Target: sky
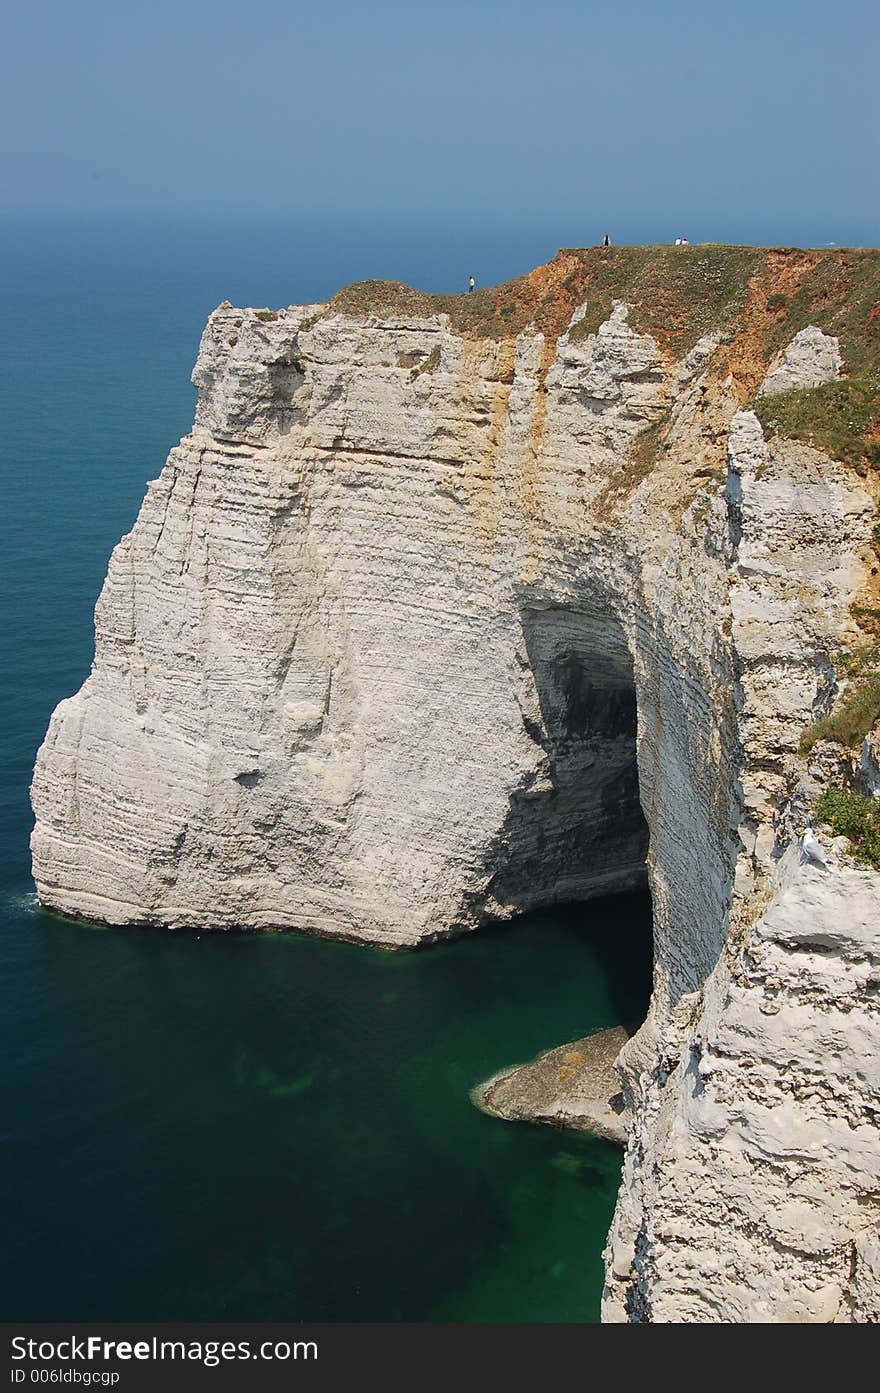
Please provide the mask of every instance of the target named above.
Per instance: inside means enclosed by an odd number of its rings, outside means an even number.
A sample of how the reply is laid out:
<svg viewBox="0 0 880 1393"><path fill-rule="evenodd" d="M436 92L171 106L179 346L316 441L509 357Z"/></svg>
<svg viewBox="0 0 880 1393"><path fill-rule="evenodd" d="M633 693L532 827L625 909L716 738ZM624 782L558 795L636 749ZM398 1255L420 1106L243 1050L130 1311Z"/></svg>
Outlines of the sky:
<svg viewBox="0 0 880 1393"><path fill-rule="evenodd" d="M687 0L531 0L413 0L407 4L377 0L125 0L7 0L0 60L0 199L6 219L145 217L184 222L216 218L329 222L342 219L423 229L552 225L557 246L597 241L608 230L615 241L712 240L876 245L880 220L880 82L880 9L875 0Z"/></svg>

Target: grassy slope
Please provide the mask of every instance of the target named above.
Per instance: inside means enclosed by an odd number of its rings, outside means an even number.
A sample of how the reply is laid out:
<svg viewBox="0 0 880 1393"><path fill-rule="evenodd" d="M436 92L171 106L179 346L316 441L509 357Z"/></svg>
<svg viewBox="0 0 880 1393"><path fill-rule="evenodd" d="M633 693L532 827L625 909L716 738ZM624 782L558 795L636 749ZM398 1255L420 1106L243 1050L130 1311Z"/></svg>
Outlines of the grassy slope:
<svg viewBox="0 0 880 1393"><path fill-rule="evenodd" d="M655 333L678 352L685 352L703 332L729 320L744 301L750 277L764 254L753 248L716 246L681 248L661 246L560 251L551 263L511 282L456 296L431 295L391 281L365 281L346 287L334 298L333 307L352 314L420 316L447 313L456 331L468 337L509 338L532 324L554 339L565 330L575 309L586 302L587 314L574 331L574 338L593 332L609 314L615 299L626 299L633 307L633 324Z"/></svg>
<svg viewBox="0 0 880 1393"><path fill-rule="evenodd" d="M665 245L560 251L550 264L508 283L456 296L430 295L396 282L368 281L347 287L334 298L333 307L363 317L448 315L455 330L466 337L510 338L531 325L553 338L564 332L576 307L586 305L585 315L571 331L574 340L595 332L617 299L630 303L632 327L652 334L670 357L681 358L705 332L718 328L724 336L728 362L745 404L752 396L771 361L799 330L813 323L840 338L847 380L810 390L777 394L751 402L768 430L807 441L862 470L880 466L880 250L811 251L707 244L684 248ZM663 446L662 433L655 429L651 440L638 445L641 473L646 449L655 456Z"/></svg>
<svg viewBox="0 0 880 1393"><path fill-rule="evenodd" d="M867 250L816 254L816 258L779 313L779 327L774 336L774 346L780 348L800 329L812 323L841 339L846 379L807 390L796 390L759 399L754 407L765 428L812 444L863 471L867 466L880 467L880 252Z"/></svg>

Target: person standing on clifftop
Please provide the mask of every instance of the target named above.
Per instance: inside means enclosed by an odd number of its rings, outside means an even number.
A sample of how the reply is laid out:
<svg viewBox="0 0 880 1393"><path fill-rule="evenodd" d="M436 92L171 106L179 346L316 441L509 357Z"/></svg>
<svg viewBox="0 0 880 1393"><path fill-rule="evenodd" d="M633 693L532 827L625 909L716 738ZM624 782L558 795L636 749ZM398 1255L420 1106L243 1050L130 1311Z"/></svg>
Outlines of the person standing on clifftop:
<svg viewBox="0 0 880 1393"><path fill-rule="evenodd" d="M603 239L602 246L604 248L610 248L611 244L610 238L609 234L606 233Z"/></svg>
<svg viewBox="0 0 880 1393"><path fill-rule="evenodd" d="M475 288L475 280L473 276L470 276L468 286L468 291L473 292Z"/></svg>

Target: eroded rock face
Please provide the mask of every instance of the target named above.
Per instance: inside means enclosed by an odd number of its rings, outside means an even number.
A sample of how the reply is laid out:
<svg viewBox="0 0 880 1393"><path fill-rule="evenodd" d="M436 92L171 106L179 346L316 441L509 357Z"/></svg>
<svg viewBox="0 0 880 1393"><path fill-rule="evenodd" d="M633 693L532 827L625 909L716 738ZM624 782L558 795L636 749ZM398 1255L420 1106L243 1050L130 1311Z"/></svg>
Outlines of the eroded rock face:
<svg viewBox="0 0 880 1393"><path fill-rule="evenodd" d="M797 388L811 388L839 378L843 364L838 338L824 333L819 327L811 326L800 331L787 347L779 362L766 376L758 389L758 395L766 395Z"/></svg>
<svg viewBox="0 0 880 1393"><path fill-rule="evenodd" d="M880 875L841 866L832 851L828 870L801 862L788 802L791 767L806 716L826 707L835 677L830 655L847 621L847 603L861 575L859 540L869 531L873 502L853 474L804 445L765 441L755 414L740 411L730 423L726 493L731 527L730 632L736 691L740 802L733 927L721 956L699 992L683 996L668 1014L656 1010L619 1060L635 1124L607 1255L606 1320L671 1321L820 1321L866 1319L878 1296L870 1263L859 1269L855 1249L875 1231L876 1150L880 1092L872 1059L880 1047L875 965L880 924Z"/></svg>
<svg viewBox="0 0 880 1393"><path fill-rule="evenodd" d="M660 1321L821 1322L877 1319L878 1299L876 1252L880 1204L880 1153L877 1129L880 1098L880 875L846 867L830 849L828 869L801 861L794 846L781 861L775 895L758 923L734 938L692 1008L684 1030L668 1030L661 1068L638 1079L637 1131L626 1160L624 1186L609 1244L605 1318Z"/></svg>
<svg viewBox="0 0 880 1393"><path fill-rule="evenodd" d="M534 1061L497 1074L473 1091L472 1100L489 1114L512 1121L541 1122L586 1132L622 1146L628 1141L629 1121L615 1066L617 1057L631 1032L623 1026L604 1030L544 1053Z"/></svg>
<svg viewBox="0 0 880 1393"><path fill-rule="evenodd" d="M874 503L856 476L809 447L788 441L767 443L753 412L738 412L730 425L727 495L735 550L730 591L732 634L738 677L738 721L742 750L740 777L744 814L738 831L743 845L737 868L739 890L749 892L766 869L777 837L774 818L787 758L795 754L804 725L828 706L835 682L832 655L849 621L848 604L864 571L859 540L869 534Z"/></svg>
<svg viewBox="0 0 880 1393"><path fill-rule="evenodd" d="M636 708L632 660L611 584L600 576L583 584L574 552L549 574L540 552L557 548L548 528L580 521L579 482L561 451L580 387L544 387L541 339L476 344L452 335L443 320L369 325L297 308L270 319L222 306L206 328L194 378L201 391L195 427L151 486L135 528L116 548L96 614L96 666L81 692L57 710L39 758L34 783L34 866L41 899L64 911L108 920L205 927L288 926L393 944L413 943L537 904L643 884L647 837L635 768ZM614 393L632 399L625 345L631 340L640 365L656 351L617 320L572 357L598 376L611 405L581 413L618 422ZM546 489L555 518L540 520L536 432L539 412L573 497ZM631 404L606 449L608 456L644 422Z"/></svg>
<svg viewBox="0 0 880 1393"><path fill-rule="evenodd" d="M866 737L861 754L860 764L863 780L867 791L872 797L880 799L880 731L875 730Z"/></svg>
<svg viewBox="0 0 880 1393"><path fill-rule="evenodd" d="M500 340L456 331L448 315L359 314L316 305L272 312L219 307L206 328L194 377L200 393L195 425L150 487L134 529L116 547L96 613L96 663L81 691L56 709L34 773L34 872L41 900L65 913L124 923L215 928L288 927L388 944L414 944L536 906L635 887L649 871L655 918L655 980L650 1017L620 1056L634 1125L610 1250L606 1319L852 1319L876 1308L876 1240L852 1218L876 1186L866 1148L872 1079L847 1083L845 1062L870 1032L868 946L850 922L850 898L872 905L880 876L847 870L838 884L793 866L774 891L774 864L792 832L780 810L800 734L833 690L832 654L863 576L874 501L857 477L812 447L765 439L756 416L741 410L723 334L711 328L680 357L632 325L621 303L592 334L579 316L556 341L534 328ZM838 971L823 973L814 949L786 946L798 915L825 933L835 916L846 921ZM778 1206L781 1174L803 1208L758 1234L754 1215ZM762 1007L771 998L797 1015L797 1048L789 1052ZM834 353L811 339L785 358L803 381L805 353L829 374ZM809 1084L824 1049L841 1061L838 1081L812 1099ZM639 439L663 426L663 452L640 471ZM848 1122L836 1120L820 1153L809 1146L845 1093ZM840 1255L849 1242L860 1254L846 1283ZM741 930L759 905L777 895L756 928ZM714 1197L701 1217L701 1186Z"/></svg>

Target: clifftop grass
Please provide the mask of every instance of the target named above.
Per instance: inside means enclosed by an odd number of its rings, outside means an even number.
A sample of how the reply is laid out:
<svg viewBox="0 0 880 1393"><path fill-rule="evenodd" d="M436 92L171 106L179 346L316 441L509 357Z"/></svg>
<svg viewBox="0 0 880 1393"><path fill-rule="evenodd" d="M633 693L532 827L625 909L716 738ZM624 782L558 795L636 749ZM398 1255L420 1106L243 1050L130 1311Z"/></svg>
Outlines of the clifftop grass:
<svg viewBox="0 0 880 1393"><path fill-rule="evenodd" d="M358 316L425 316L448 314L456 331L468 337L509 338L531 325L555 337L567 327L574 309L586 303L586 317L572 330L574 339L596 331L618 299L631 304L633 326L655 335L678 355L689 350L701 335L713 329L752 336L767 362L802 328L812 323L841 338L849 374L862 376L880 367L880 250L826 251L705 244L681 247L665 245L560 250L551 262L509 282L456 295L429 294L396 281L370 280L347 286L332 299L333 308Z"/></svg>
<svg viewBox="0 0 880 1393"><path fill-rule="evenodd" d="M804 441L861 470L880 467L880 252L873 250L820 253L796 285L769 345L774 353L785 346L794 333L812 323L839 338L844 360L845 379L810 389L800 389L760 398L753 405L766 430Z"/></svg>
<svg viewBox="0 0 880 1393"><path fill-rule="evenodd" d="M374 280L356 283L341 290L332 302L332 307L357 316L427 316L447 313L456 332L468 337L510 338L532 325L554 339L566 329L575 309L586 302L586 315L572 331L575 339L595 331L610 313L615 300L624 299L632 305L634 326L669 341L677 352L685 352L705 331L730 322L745 303L751 278L765 253L758 249L709 245L689 248L662 246L561 250L549 264L501 285L453 296L424 293L399 282Z"/></svg>
<svg viewBox="0 0 880 1393"><path fill-rule="evenodd" d="M509 339L531 326L553 340L566 330L575 309L585 304L585 315L570 331L574 342L595 332L619 299L629 304L632 328L653 334L661 349L680 359L707 331L721 331L726 366L733 375L744 403L752 397L771 362L800 330L812 324L840 338L847 378L818 388L759 398L752 404L766 428L812 444L858 468L880 467L880 250L810 250L705 244L679 248L671 245L561 250L550 263L512 281L453 296L428 294L398 282L374 280L347 286L334 299L331 307L364 318L449 316L454 331L468 338ZM646 450L662 445L657 431L639 447L639 467L644 471Z"/></svg>

